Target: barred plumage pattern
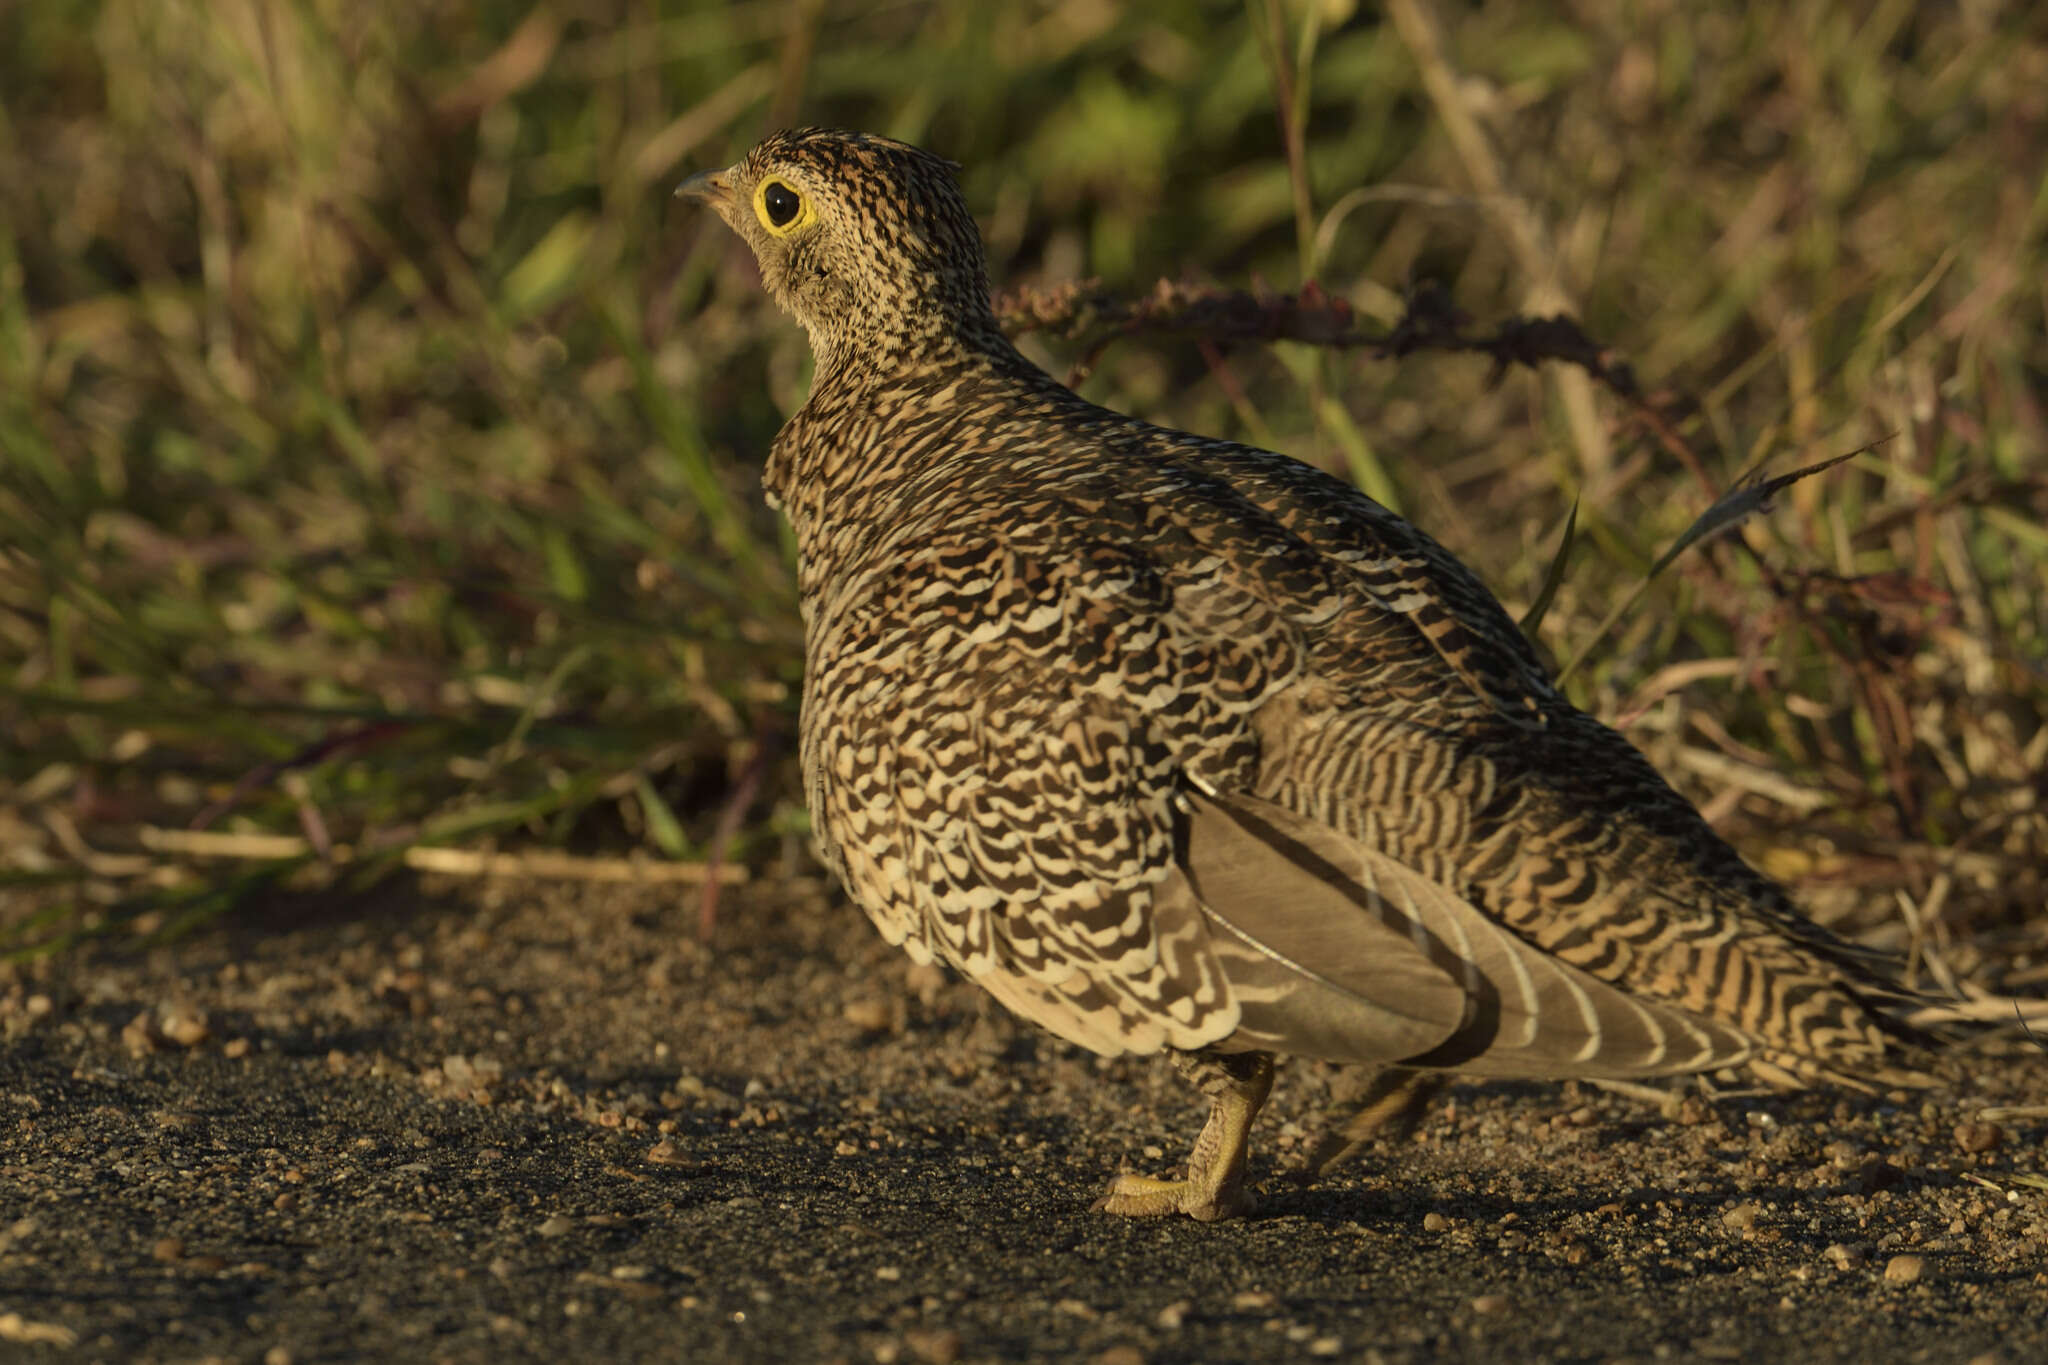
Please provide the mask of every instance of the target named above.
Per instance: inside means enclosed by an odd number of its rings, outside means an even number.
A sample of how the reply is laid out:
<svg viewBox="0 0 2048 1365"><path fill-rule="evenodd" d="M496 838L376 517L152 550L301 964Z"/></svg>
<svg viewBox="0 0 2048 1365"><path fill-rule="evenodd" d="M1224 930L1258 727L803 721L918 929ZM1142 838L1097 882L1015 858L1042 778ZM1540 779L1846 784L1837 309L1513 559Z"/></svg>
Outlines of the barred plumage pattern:
<svg viewBox="0 0 2048 1365"><path fill-rule="evenodd" d="M764 482L796 534L807 641L801 755L820 851L883 935L918 959L950 963L1019 1013L1102 1055L1175 1050L1219 1100L1184 1182L1121 1181L1104 1203L1120 1212L1222 1215L1242 1207L1243 1133L1265 1092L1268 1053L1503 1076L1636 1078L1746 1063L1773 1080L1910 1081L1876 1007L1888 989L1865 957L1801 917L1780 889L1747 866L1620 736L1570 706L1490 591L1424 533L1348 486L1282 455L1162 429L1089 404L1029 364L1003 337L990 310L980 242L946 161L885 138L810 129L774 134L734 167L686 182L753 246L767 290L808 328L818 363L811 397L776 439Z"/></svg>

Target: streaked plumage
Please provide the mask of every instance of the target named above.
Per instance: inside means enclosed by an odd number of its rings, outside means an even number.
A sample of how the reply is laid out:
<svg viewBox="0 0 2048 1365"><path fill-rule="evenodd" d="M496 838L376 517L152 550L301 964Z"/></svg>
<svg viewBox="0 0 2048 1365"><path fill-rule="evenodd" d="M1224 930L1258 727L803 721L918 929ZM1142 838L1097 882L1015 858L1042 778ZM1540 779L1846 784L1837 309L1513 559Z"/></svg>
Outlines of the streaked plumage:
<svg viewBox="0 0 2048 1365"><path fill-rule="evenodd" d="M820 851L888 941L956 967L1018 1013L1102 1055L1173 1051L1218 1103L1182 1182L1121 1178L1103 1203L1117 1212L1225 1215L1240 1208L1244 1135L1271 1081L1270 1053L1518 1077L1644 1077L1747 1064L1772 1080L1909 1080L1871 1003L1885 992L1860 955L1800 916L1780 889L1748 867L1620 736L1570 706L1489 590L1432 539L1355 490L1286 456L1152 426L1083 401L1018 355L991 314L980 242L947 163L908 145L856 134L806 129L773 135L731 169L688 181L755 250L768 292L808 328L817 359L812 395L776 439L764 482L796 532L807 639L801 755Z"/></svg>

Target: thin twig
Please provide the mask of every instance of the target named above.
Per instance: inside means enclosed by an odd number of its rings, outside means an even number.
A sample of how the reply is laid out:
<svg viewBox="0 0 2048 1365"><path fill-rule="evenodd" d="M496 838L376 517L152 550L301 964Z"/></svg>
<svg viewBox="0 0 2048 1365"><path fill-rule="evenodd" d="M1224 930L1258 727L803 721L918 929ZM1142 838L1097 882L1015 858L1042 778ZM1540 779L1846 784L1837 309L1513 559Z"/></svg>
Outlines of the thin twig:
<svg viewBox="0 0 2048 1365"><path fill-rule="evenodd" d="M780 748L778 732L770 725L763 721L757 724L750 758L723 804L710 845L708 863L709 874L703 881L698 910L697 935L701 943L711 939L715 923L719 889L727 851L751 807Z"/></svg>
<svg viewBox="0 0 2048 1365"><path fill-rule="evenodd" d="M225 796L205 807L192 820L190 829L204 830L223 815L234 809L249 793L289 772L312 766L344 751L371 747L410 727L410 720L382 720L368 724L330 733L286 758L259 765L243 774Z"/></svg>
<svg viewBox="0 0 2048 1365"><path fill-rule="evenodd" d="M1120 338L1142 334L1172 336L1224 346L1285 340L1332 348L1363 349L1388 359L1425 351L1477 353L1492 358L1498 371L1556 360L1576 367L1637 409L1661 418L1670 445L1684 447L1669 426L1672 414L1652 409L1628 366L1567 316L1509 318L1490 333L1473 333L1439 288L1425 283L1409 298L1407 312L1390 331L1363 327L1346 299L1325 293L1312 282L1297 293L1255 293L1162 280L1148 293L1134 298L1104 290L1093 282L1005 291L993 300L1001 326L1011 335L1044 332L1083 342L1086 348L1069 381L1087 375L1102 350ZM1687 450L1682 458L1697 469L1698 458Z"/></svg>
<svg viewBox="0 0 2048 1365"><path fill-rule="evenodd" d="M744 866L681 862L637 857L586 857L539 849L504 853L452 847L413 846L398 855L404 865L418 871L470 877L547 878L576 881L654 884L745 884L751 876ZM144 826L139 832L139 842L152 852L190 857L259 862L283 862L315 856L312 843L296 836L250 833L232 833ZM375 852L337 843L328 850L331 864L342 865Z"/></svg>

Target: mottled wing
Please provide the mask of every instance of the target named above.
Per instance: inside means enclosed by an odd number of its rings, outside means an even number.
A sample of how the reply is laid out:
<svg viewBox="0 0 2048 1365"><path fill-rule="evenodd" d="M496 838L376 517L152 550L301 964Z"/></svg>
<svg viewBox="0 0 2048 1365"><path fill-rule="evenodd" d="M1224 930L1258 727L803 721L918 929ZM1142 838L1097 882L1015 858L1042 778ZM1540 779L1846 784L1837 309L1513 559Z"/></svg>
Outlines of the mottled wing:
<svg viewBox="0 0 2048 1365"><path fill-rule="evenodd" d="M1160 433L1173 442L1175 456L1223 481L1287 535L1348 571L1351 586L1367 594L1380 609L1411 627L1435 654L1448 676L1512 725L1541 728L1559 697L1540 658L1491 592L1468 568L1421 530L1353 488L1299 461L1259 449Z"/></svg>
<svg viewBox="0 0 2048 1365"><path fill-rule="evenodd" d="M1232 483L1235 494L1361 582L1377 611L1343 613L1318 635L1311 668L1320 685L1292 691L1259 718L1268 772L1258 791L1348 839L1361 855L1446 888L1475 913L1469 951L1483 956L1497 937L1565 970L1574 990L1548 992L1558 1049L1548 1074L1610 1074L1713 1066L1746 1050L1751 1066L1774 1077L1913 1082L1915 1074L1886 1066L1887 1040L1866 1000L1884 994L1879 963L1801 916L1780 888L1750 868L1620 735L1572 709L1554 690L1538 657L1482 583L1426 535L1346 486L1283 456L1187 438L1182 458ZM1470 1030L1425 1062L1513 1074L1544 1074L1545 1049L1478 1047ZM1663 1012L1624 1029L1627 1011L1598 1010L1600 1041L1576 1059L1577 989ZM1437 660L1421 659L1384 631L1386 617L1404 619L1431 644ZM1456 692L1483 701L1483 712L1458 703ZM1695 1066L1673 1061L1696 1049Z"/></svg>

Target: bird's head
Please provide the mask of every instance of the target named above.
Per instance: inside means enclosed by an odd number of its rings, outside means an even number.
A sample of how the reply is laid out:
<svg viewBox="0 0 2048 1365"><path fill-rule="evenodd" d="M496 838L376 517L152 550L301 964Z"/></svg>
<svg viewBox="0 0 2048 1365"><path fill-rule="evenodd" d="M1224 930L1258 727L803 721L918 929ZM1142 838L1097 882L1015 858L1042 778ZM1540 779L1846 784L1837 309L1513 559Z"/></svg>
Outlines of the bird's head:
<svg viewBox="0 0 2048 1365"><path fill-rule="evenodd" d="M1002 344L991 312L981 239L957 186L953 164L909 144L861 133L810 128L774 133L729 168L694 175L676 193L708 203L752 248L768 295L807 328L822 370L855 352L913 353L937 343Z"/></svg>

